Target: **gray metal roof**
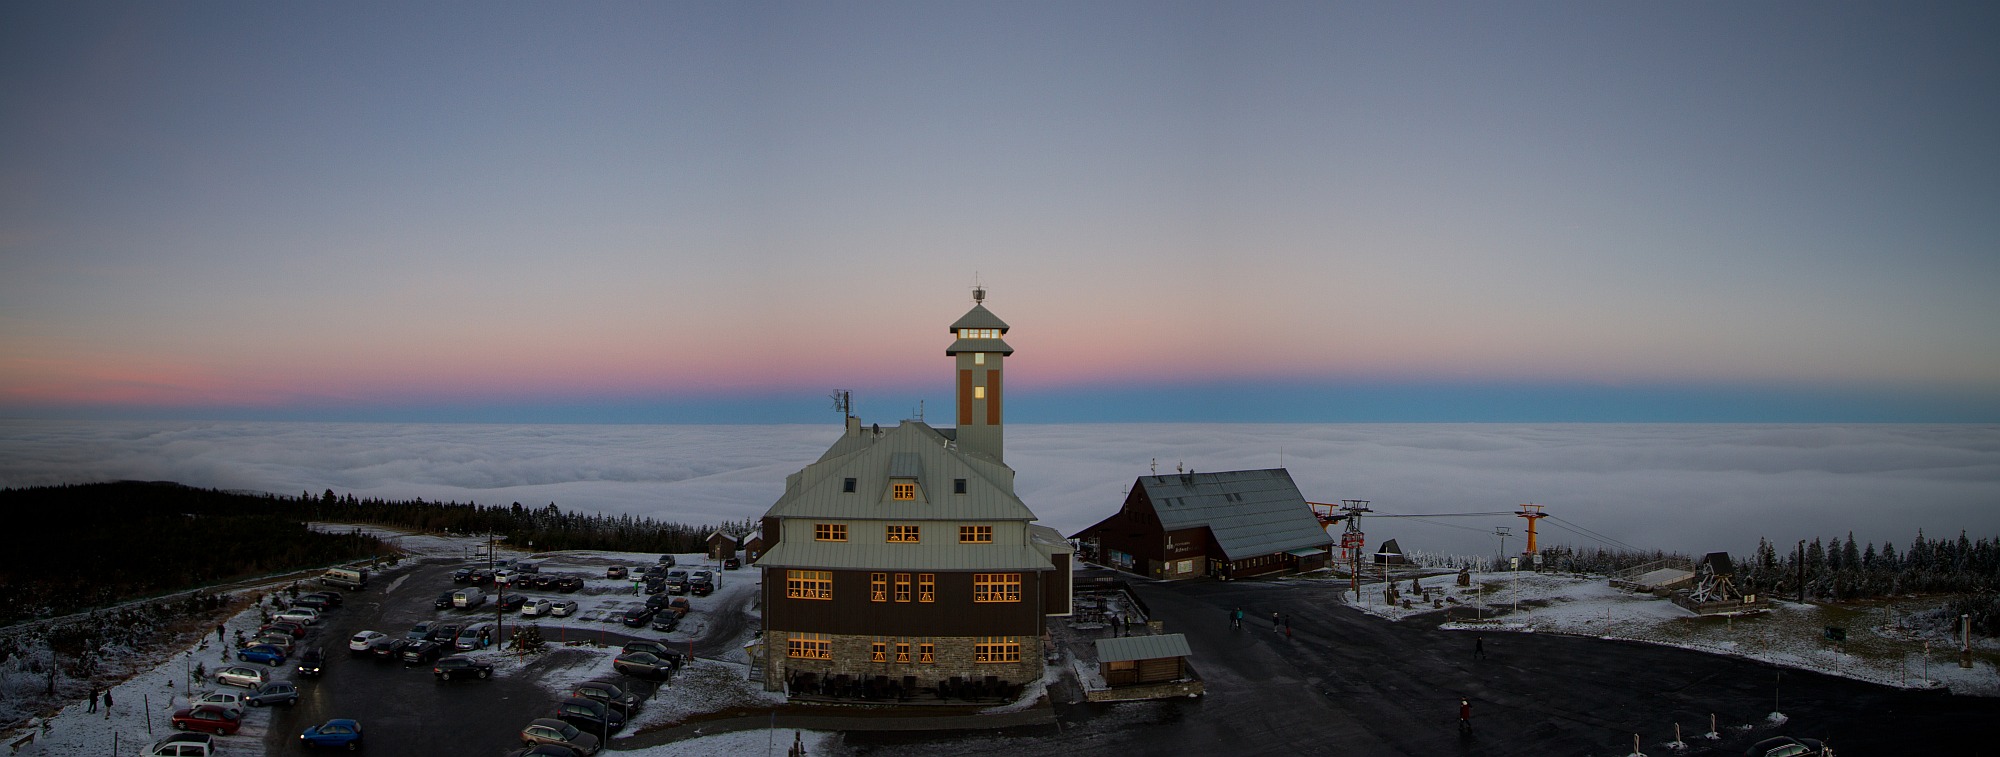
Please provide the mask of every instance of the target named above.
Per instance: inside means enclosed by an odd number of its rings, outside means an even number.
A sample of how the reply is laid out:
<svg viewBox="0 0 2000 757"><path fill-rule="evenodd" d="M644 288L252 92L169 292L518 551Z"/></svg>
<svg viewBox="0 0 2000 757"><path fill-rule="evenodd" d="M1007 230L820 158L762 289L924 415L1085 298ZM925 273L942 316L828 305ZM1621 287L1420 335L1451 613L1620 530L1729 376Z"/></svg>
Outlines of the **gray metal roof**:
<svg viewBox="0 0 2000 757"><path fill-rule="evenodd" d="M1228 559L1233 560L1282 552L1296 548L1329 546L1332 542L1284 468L1259 470L1141 476L1136 485L1143 489L1165 531L1206 526Z"/></svg>
<svg viewBox="0 0 2000 757"><path fill-rule="evenodd" d="M950 330L954 333L963 328L985 328L998 329L1003 333L1009 328L1007 324L980 304L975 304L971 309L950 326Z"/></svg>
<svg viewBox="0 0 2000 757"><path fill-rule="evenodd" d="M947 348L946 355L955 355L961 352L976 352L995 353L1005 356L1013 355L1013 349L1001 339L968 339L962 338L956 340Z"/></svg>
<svg viewBox="0 0 2000 757"><path fill-rule="evenodd" d="M1096 640L1097 657L1100 663L1153 659L1187 657L1192 655L1184 634L1163 634L1159 635L1104 638Z"/></svg>
<svg viewBox="0 0 2000 757"><path fill-rule="evenodd" d="M787 477L785 493L767 511L765 516L856 519L935 520L1034 520L1035 514L1014 494L1013 470L981 453L965 449L922 422L908 421L876 433L871 426L862 428L858 433L843 435L820 460ZM919 487L915 500L893 500L889 479L912 470ZM967 479L967 494L954 494L954 479ZM847 477L857 480L854 493L844 492Z"/></svg>
<svg viewBox="0 0 2000 757"><path fill-rule="evenodd" d="M1047 554L1034 546L998 544L962 545L942 538L917 544L797 541L785 540L770 549L757 562L758 568L845 569L895 571L1027 571L1052 570L1053 566Z"/></svg>

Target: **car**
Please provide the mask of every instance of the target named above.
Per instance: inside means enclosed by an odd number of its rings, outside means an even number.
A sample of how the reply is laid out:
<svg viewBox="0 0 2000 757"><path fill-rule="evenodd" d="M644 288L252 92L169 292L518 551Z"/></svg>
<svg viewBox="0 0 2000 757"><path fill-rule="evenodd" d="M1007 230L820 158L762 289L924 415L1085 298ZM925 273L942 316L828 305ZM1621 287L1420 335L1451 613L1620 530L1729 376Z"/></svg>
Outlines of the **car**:
<svg viewBox="0 0 2000 757"><path fill-rule="evenodd" d="M677 564L674 555L668 554L663 554L658 559L657 564L671 568Z"/></svg>
<svg viewBox="0 0 2000 757"><path fill-rule="evenodd" d="M558 579L554 574L537 574L533 576L531 584L534 589L541 590L548 590L553 589Z"/></svg>
<svg viewBox="0 0 2000 757"><path fill-rule="evenodd" d="M325 657L322 647L315 647L306 650L302 654L296 666L297 673L304 677L319 677L323 672Z"/></svg>
<svg viewBox="0 0 2000 757"><path fill-rule="evenodd" d="M668 661L652 653L635 651L621 654L614 659L614 669L620 673L640 677L665 678L671 675L673 665Z"/></svg>
<svg viewBox="0 0 2000 757"><path fill-rule="evenodd" d="M446 646L438 641L415 640L402 650L401 657L405 665L417 665L433 662L443 655Z"/></svg>
<svg viewBox="0 0 2000 757"><path fill-rule="evenodd" d="M363 733L361 725L354 719L332 719L323 724L306 728L300 736L301 744L307 748L320 747L336 747L354 751L361 748Z"/></svg>
<svg viewBox="0 0 2000 757"><path fill-rule="evenodd" d="M692 608L690 599L686 597L675 597L668 602L667 609L675 615L684 616L690 613Z"/></svg>
<svg viewBox="0 0 2000 757"><path fill-rule="evenodd" d="M584 586L584 581L581 577L573 575L564 575L557 578L555 589L559 591L566 593L578 591Z"/></svg>
<svg viewBox="0 0 2000 757"><path fill-rule="evenodd" d="M426 639L433 623L430 621L422 621L417 623L407 632L404 638L415 641Z"/></svg>
<svg viewBox="0 0 2000 757"><path fill-rule="evenodd" d="M317 610L323 610L331 609L332 603L323 597L312 595L302 595L294 600L291 604L295 607L311 608Z"/></svg>
<svg viewBox="0 0 2000 757"><path fill-rule="evenodd" d="M493 571L493 579L495 583L506 584L512 583L517 574L513 570L506 568L500 568Z"/></svg>
<svg viewBox="0 0 2000 757"><path fill-rule="evenodd" d="M276 620L292 621L305 626L317 625L322 614L317 610L305 607L293 607L280 611L272 616Z"/></svg>
<svg viewBox="0 0 2000 757"><path fill-rule="evenodd" d="M526 603L521 608L520 614L524 617L533 617L547 615L553 604L550 600L542 599L537 599Z"/></svg>
<svg viewBox="0 0 2000 757"><path fill-rule="evenodd" d="M645 601L645 608L657 610L668 606L670 599L669 597L663 595L648 597Z"/></svg>
<svg viewBox="0 0 2000 757"><path fill-rule="evenodd" d="M275 631L281 631L295 637L303 637L307 631L306 624L287 621L275 621L259 627L259 634Z"/></svg>
<svg viewBox="0 0 2000 757"><path fill-rule="evenodd" d="M219 753L219 745L212 734L201 732L185 732L174 734L153 743L144 754L148 757L210 757Z"/></svg>
<svg viewBox="0 0 2000 757"><path fill-rule="evenodd" d="M492 582L494 577L494 572L486 569L476 569L470 574L469 583L476 585L482 585Z"/></svg>
<svg viewBox="0 0 2000 757"><path fill-rule="evenodd" d="M579 610L579 602L568 600L553 602L548 612L549 615L555 617L566 617L574 615Z"/></svg>
<svg viewBox="0 0 2000 757"><path fill-rule="evenodd" d="M655 620L652 626L653 630L665 633L669 633L676 630L680 622L680 616L672 613L660 613L655 616Z"/></svg>
<svg viewBox="0 0 2000 757"><path fill-rule="evenodd" d="M689 578L689 570L676 568L670 570L665 574L669 593L679 594L686 592Z"/></svg>
<svg viewBox="0 0 2000 757"><path fill-rule="evenodd" d="M628 574L628 569L624 566L610 566L606 572L606 578L611 579L625 579Z"/></svg>
<svg viewBox="0 0 2000 757"><path fill-rule="evenodd" d="M525 595L516 593L503 595L496 605L496 609L503 612L508 611L515 611L525 606L527 599Z"/></svg>
<svg viewBox="0 0 2000 757"><path fill-rule="evenodd" d="M465 651L471 651L487 647L495 642L498 631L495 623L478 623L466 627L460 631L454 642L455 649Z"/></svg>
<svg viewBox="0 0 2000 757"><path fill-rule="evenodd" d="M1778 736L1757 742L1745 752L1746 757L1816 757L1826 754L1822 742L1812 739Z"/></svg>
<svg viewBox="0 0 2000 757"><path fill-rule="evenodd" d="M384 638L372 643L369 650L376 661L400 660L404 650L414 642L407 639L400 639Z"/></svg>
<svg viewBox="0 0 2000 757"><path fill-rule="evenodd" d="M441 609L448 609L454 607L456 590L447 590L438 595L433 602L434 608Z"/></svg>
<svg viewBox="0 0 2000 757"><path fill-rule="evenodd" d="M644 583L644 592L649 595L660 594L665 588L664 580L659 578L648 578Z"/></svg>
<svg viewBox="0 0 2000 757"><path fill-rule="evenodd" d="M617 730L623 726L625 719L622 714L595 700L579 697L569 697L557 705L556 718L569 723L586 732L597 734L606 734Z"/></svg>
<svg viewBox="0 0 2000 757"><path fill-rule="evenodd" d="M589 756L596 753L600 745L598 737L582 731L572 724L555 718L537 718L523 729L520 735L524 746L554 745L568 748L574 754Z"/></svg>
<svg viewBox="0 0 2000 757"><path fill-rule="evenodd" d="M441 681L449 681L457 678L471 676L483 679L488 678L492 675L493 667L490 663L463 655L455 655L437 660L433 666L434 676Z"/></svg>
<svg viewBox="0 0 2000 757"><path fill-rule="evenodd" d="M350 638L348 647L351 652L367 652L371 644L378 640L387 638L387 634L372 630L364 630L357 633Z"/></svg>
<svg viewBox="0 0 2000 757"><path fill-rule="evenodd" d="M266 644L260 644L243 648L237 652L237 657L240 661L261 663L275 667L284 662L287 656L287 651L277 646Z"/></svg>
<svg viewBox="0 0 2000 757"><path fill-rule="evenodd" d="M642 628L649 624L658 611L652 608L646 608L637 610L628 610L622 621L627 627Z"/></svg>
<svg viewBox="0 0 2000 757"><path fill-rule="evenodd" d="M740 558L730 557L723 560L722 567L725 570L735 570L740 569L741 565Z"/></svg>
<svg viewBox="0 0 2000 757"><path fill-rule="evenodd" d="M241 728L241 711L214 705L196 705L196 706L175 711L170 721L173 729L201 731L218 735L233 735Z"/></svg>
<svg viewBox="0 0 2000 757"><path fill-rule="evenodd" d="M469 568L462 568L453 572L451 576L454 583L465 583L469 582L473 569Z"/></svg>
<svg viewBox="0 0 2000 757"><path fill-rule="evenodd" d="M695 596L705 596L713 592L715 587L713 574L705 570L700 570L691 574L688 580L689 592Z"/></svg>
<svg viewBox="0 0 2000 757"><path fill-rule="evenodd" d="M244 696L245 701L253 707L271 706L275 705L294 706L300 701L300 695L296 685L289 681L270 681L259 687L254 691Z"/></svg>
<svg viewBox="0 0 2000 757"><path fill-rule="evenodd" d="M456 624L434 624L426 636L426 640L432 640L448 645L455 641L461 627Z"/></svg>
<svg viewBox="0 0 2000 757"><path fill-rule="evenodd" d="M190 706L213 705L236 711L240 714L246 707L245 697L241 693L216 691L206 693L198 697L191 702Z"/></svg>
<svg viewBox="0 0 2000 757"><path fill-rule="evenodd" d="M646 652L665 659L679 654L663 643L656 641L640 640L626 643L622 648L621 652Z"/></svg>
<svg viewBox="0 0 2000 757"><path fill-rule="evenodd" d="M344 597L339 591L324 590L301 596L310 597L318 597L324 600L332 607L341 607L344 603Z"/></svg>
<svg viewBox="0 0 2000 757"><path fill-rule="evenodd" d="M255 637L243 646L270 645L285 650L289 653L292 649L299 645L300 639L282 631L272 631Z"/></svg>
<svg viewBox="0 0 2000 757"><path fill-rule="evenodd" d="M520 574L539 574L540 570L540 563L534 561L523 559L514 561L513 568Z"/></svg>
<svg viewBox="0 0 2000 757"><path fill-rule="evenodd" d="M261 686L269 680L268 674L262 669L239 665L224 667L217 671L215 677L218 684L237 687L254 689Z"/></svg>
<svg viewBox="0 0 2000 757"><path fill-rule="evenodd" d="M641 699L637 694L624 690L615 683L607 681L589 681L578 685L571 691L571 696L581 697L604 702L628 716L639 706Z"/></svg>

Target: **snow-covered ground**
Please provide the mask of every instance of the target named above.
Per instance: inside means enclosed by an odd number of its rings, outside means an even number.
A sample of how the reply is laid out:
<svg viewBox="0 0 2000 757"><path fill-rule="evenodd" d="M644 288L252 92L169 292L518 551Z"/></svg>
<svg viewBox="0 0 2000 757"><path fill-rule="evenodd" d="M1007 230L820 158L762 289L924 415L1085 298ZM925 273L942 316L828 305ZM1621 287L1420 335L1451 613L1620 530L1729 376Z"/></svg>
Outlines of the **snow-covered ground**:
<svg viewBox="0 0 2000 757"><path fill-rule="evenodd" d="M780 729L732 732L693 738L638 750L610 752L620 757L784 757L796 742L802 744L807 755L830 755L839 738L837 733L806 730Z"/></svg>
<svg viewBox="0 0 2000 757"><path fill-rule="evenodd" d="M1770 612L1736 617L1701 617L1667 600L1612 588L1605 577L1547 573L1472 573L1473 587L1458 587L1452 574L1423 578L1422 585L1434 600L1442 594L1458 601L1440 611L1408 590L1408 577L1396 580L1413 607L1384 604L1380 584L1364 585L1359 603L1347 592L1348 606L1390 620L1448 611L1453 619L1442 628L1496 632L1550 632L1640 641L1739 657L1905 688L1944 687L1959 695L2000 696L2000 673L1988 659L1975 659L1973 668L1960 668L1954 644L1936 638L1927 653L1923 639L1912 635L1891 621L1897 613L1906 613L1923 602L1824 605L1777 602ZM1829 625L1848 629L1848 642L1842 646L1822 640L1821 631Z"/></svg>

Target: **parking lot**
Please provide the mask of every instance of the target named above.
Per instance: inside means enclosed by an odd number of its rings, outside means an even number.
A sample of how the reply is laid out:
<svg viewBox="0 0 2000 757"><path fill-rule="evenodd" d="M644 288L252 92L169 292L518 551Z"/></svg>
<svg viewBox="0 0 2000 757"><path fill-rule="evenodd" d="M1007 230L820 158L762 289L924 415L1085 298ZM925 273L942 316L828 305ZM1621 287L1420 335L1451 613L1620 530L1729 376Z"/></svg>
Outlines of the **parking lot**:
<svg viewBox="0 0 2000 757"><path fill-rule="evenodd" d="M647 596L629 581L605 578L610 565L640 566L639 555L578 554L542 560L542 571L588 577L582 589L566 593L553 589L519 591L529 597L578 602L578 612L568 617L522 618L517 610L497 612L495 585L481 587L493 597L476 609L437 609L438 594L471 585L452 582L453 571L475 563L434 558L371 583L366 590L346 592L343 606L326 612L305 638L301 647L324 647L327 661L322 677L299 679L289 664L276 668L277 678L298 679L302 695L299 705L274 711L263 739L272 752L297 750L300 732L331 718L353 718L363 724L367 752L380 755L502 755L521 749L520 730L534 719L554 716L563 692L586 680L608 679L641 698L640 713L674 699L676 689L661 682L612 672L609 662L628 641L661 641L677 651L713 658L737 652L737 638L749 627L743 613L754 594L755 572L731 570L719 578L731 590L689 599L693 610L672 634L603 620L612 613L643 607ZM498 623L501 637L490 647L465 654L493 666L492 677L438 681L430 664L413 665L348 650L349 639L362 631L377 631L399 639L421 620L455 624ZM502 648L525 623L539 627L549 647L543 654L521 657Z"/></svg>

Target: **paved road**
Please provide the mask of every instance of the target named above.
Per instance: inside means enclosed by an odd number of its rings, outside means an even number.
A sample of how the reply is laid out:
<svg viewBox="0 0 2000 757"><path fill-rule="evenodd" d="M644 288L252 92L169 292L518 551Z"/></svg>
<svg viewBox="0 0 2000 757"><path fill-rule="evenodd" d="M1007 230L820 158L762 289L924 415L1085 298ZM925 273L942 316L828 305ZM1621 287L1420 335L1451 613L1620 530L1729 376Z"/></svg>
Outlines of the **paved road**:
<svg viewBox="0 0 2000 757"><path fill-rule="evenodd" d="M1542 634L1485 634L1488 659L1472 660L1472 636L1419 621L1390 623L1341 607L1336 584L1303 581L1202 583L1138 583L1136 589L1168 631L1186 633L1209 694L1200 700L1061 707L1062 733L979 739L943 737L920 743L908 738L852 733L846 741L862 754L931 754L942 748L965 754L1295 754L1626 755L1637 732L1647 753L1664 754L1677 721L1692 749L1681 754L1740 754L1752 741L1778 733L1829 737L1843 755L1910 754L1929 746L1939 754L1993 754L1997 743L1985 738L2000 702L1928 692L1907 692L1811 673L1784 671L1778 707L1792 718L1785 728L1738 731L1731 726L1759 723L1771 710L1776 667L1658 646ZM1459 695L1473 700L1474 735L1460 736L1456 722ZM1292 639L1271 629L1272 609L1292 615ZM1719 743L1699 741L1715 712L1727 737ZM1241 631L1229 628L1226 612L1239 604L1248 616Z"/></svg>

